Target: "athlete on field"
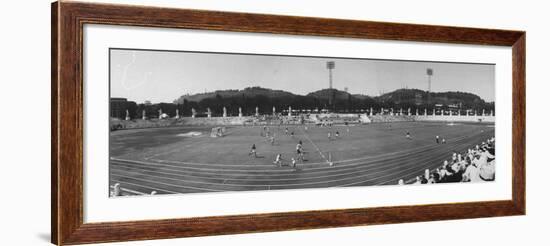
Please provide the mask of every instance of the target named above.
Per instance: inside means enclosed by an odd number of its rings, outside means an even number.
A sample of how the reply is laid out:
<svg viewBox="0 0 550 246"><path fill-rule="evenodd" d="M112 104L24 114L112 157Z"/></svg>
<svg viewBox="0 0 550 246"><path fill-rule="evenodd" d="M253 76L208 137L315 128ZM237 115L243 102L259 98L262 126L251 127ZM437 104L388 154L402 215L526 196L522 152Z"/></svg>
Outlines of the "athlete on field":
<svg viewBox="0 0 550 246"><path fill-rule="evenodd" d="M293 168L296 168L296 165L297 161L293 158L291 158L291 164Z"/></svg>
<svg viewBox="0 0 550 246"><path fill-rule="evenodd" d="M304 156L303 150L302 143L301 141L297 144L296 149L297 159L302 161L303 163L303 154Z"/></svg>
<svg viewBox="0 0 550 246"><path fill-rule="evenodd" d="M248 155L251 156L249 155L254 155L255 159L256 157L257 159L256 148L255 144L253 144L250 151Z"/></svg>
<svg viewBox="0 0 550 246"><path fill-rule="evenodd" d="M279 167L283 165L282 160L283 162L282 155L283 154L277 154L275 161L273 163L278 166L279 166Z"/></svg>

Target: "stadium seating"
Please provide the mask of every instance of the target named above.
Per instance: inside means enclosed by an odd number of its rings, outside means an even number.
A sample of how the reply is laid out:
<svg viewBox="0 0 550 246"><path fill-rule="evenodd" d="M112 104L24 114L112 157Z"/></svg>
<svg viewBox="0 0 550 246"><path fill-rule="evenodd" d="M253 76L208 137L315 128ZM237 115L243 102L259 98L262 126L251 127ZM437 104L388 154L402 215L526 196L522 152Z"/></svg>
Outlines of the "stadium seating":
<svg viewBox="0 0 550 246"><path fill-rule="evenodd" d="M495 122L495 116L477 116L455 115L425 115L427 116L421 115L417 115L419 116L415 116L415 120L418 121L429 121L450 122Z"/></svg>
<svg viewBox="0 0 550 246"><path fill-rule="evenodd" d="M445 160L442 166L433 170L426 170L425 174L417 176L404 183L402 179L397 182L399 184L419 184L442 183L465 182L474 182L493 181L495 178L495 139L494 137L470 149L463 153L452 153L450 160Z"/></svg>
<svg viewBox="0 0 550 246"><path fill-rule="evenodd" d="M251 117L215 117L209 118L203 117L201 118L183 117L178 119L173 118L160 120L156 119L142 120L143 119L126 120L122 120L114 118L111 118L111 131L115 130L126 129L153 128L163 127L182 126L207 126L230 125L243 125L248 122L252 122L253 118Z"/></svg>

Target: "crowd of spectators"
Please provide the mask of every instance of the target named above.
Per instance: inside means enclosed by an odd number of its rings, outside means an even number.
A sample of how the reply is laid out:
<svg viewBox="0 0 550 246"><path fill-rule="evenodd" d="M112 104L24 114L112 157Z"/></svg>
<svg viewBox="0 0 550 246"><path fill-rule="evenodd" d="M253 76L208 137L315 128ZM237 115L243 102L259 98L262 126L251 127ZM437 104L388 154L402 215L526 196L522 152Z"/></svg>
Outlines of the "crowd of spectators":
<svg viewBox="0 0 550 246"><path fill-rule="evenodd" d="M414 116L402 115L382 115L379 114L370 116L369 117L371 121L371 122L375 123L394 122L405 122L414 121Z"/></svg>
<svg viewBox="0 0 550 246"><path fill-rule="evenodd" d="M450 159L444 160L443 165L431 171L426 168L424 175L417 176L415 179L409 182L404 182L402 179L398 181L398 184L423 184L440 183L463 182L476 182L491 181L495 180L495 138L493 137L470 149L463 153L453 153Z"/></svg>

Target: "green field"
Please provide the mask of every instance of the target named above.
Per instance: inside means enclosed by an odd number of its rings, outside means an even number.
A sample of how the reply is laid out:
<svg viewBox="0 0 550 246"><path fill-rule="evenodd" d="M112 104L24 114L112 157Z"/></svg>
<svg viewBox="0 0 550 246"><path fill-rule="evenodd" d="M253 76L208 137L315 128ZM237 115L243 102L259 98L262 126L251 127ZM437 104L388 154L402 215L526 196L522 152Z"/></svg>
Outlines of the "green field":
<svg viewBox="0 0 550 246"><path fill-rule="evenodd" d="M210 137L211 127L183 127L123 130L110 132L110 184L119 183L123 187L136 192L149 193L154 190L159 193L179 193L312 188L396 184L399 179L409 180L423 173L425 169L433 169L437 167L455 151L461 152L476 145L494 135L494 125L467 123L402 122L392 123L346 126L320 127L311 125L307 126L268 126L270 132L275 134L275 145L271 144L266 137L262 136L263 126L243 126L227 127L225 136L216 138ZM300 140L303 144L306 153L304 162L298 162L297 168L285 166L279 167L273 164L277 154L283 154L283 163L288 164L291 157L296 157L295 147ZM248 156L252 144L256 145L258 157ZM447 144L435 144L435 135L447 140ZM328 132L332 132L333 138L328 140ZM411 140L405 137L408 131L411 135ZM334 137L335 131L339 131L339 137ZM284 134L287 127L290 134ZM192 137L189 133L196 133Z"/></svg>

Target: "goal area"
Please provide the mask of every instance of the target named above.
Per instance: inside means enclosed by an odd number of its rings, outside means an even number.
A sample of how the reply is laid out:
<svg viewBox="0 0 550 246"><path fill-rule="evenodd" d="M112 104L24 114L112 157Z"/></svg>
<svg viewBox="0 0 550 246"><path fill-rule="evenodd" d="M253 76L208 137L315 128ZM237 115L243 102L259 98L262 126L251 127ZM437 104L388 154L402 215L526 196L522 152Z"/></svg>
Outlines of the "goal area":
<svg viewBox="0 0 550 246"><path fill-rule="evenodd" d="M210 137L223 137L226 131L226 128L224 127L216 127L212 128L211 132Z"/></svg>

